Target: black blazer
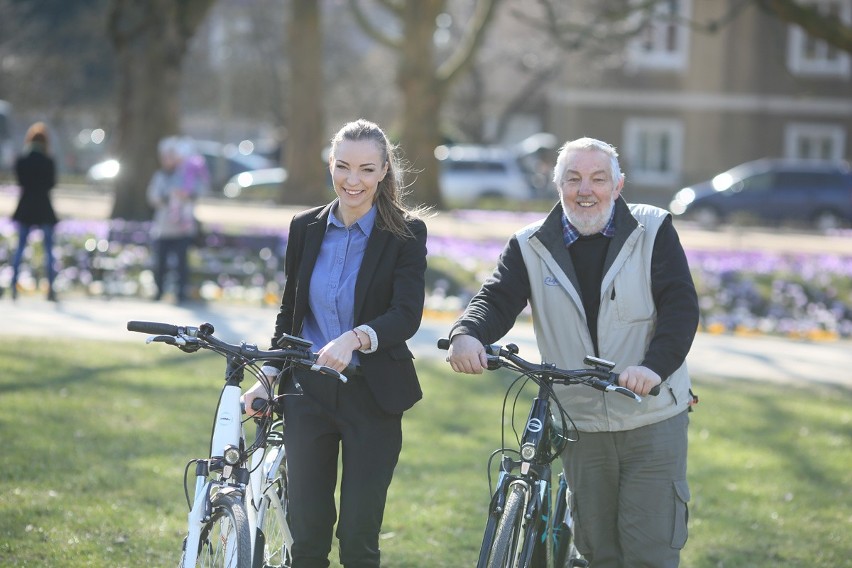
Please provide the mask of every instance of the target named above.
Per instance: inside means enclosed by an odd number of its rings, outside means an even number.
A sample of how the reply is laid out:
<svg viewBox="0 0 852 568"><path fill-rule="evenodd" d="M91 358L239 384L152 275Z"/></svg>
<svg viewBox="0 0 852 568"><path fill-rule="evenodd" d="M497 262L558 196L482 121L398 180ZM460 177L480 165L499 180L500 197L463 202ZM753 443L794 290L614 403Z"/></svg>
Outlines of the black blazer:
<svg viewBox="0 0 852 568"><path fill-rule="evenodd" d="M398 414L410 408L423 396L413 363L413 356L406 343L418 330L422 317L425 294L426 248L427 230L422 220L411 220L408 225L414 237L401 238L375 225L372 230L356 280L354 314L355 326L366 324L374 330L378 339L378 350L370 354L359 353L361 371L379 406L388 413ZM300 336L308 305L310 280L323 240L332 203L297 214L291 222L285 259L286 281L278 314L272 344L284 333Z"/></svg>

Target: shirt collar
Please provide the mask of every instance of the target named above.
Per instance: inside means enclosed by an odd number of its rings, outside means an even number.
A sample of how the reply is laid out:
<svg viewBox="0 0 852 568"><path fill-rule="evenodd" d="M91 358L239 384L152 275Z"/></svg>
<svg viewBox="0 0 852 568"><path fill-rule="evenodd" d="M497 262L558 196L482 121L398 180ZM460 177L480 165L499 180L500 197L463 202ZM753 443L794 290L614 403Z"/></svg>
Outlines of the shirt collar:
<svg viewBox="0 0 852 568"><path fill-rule="evenodd" d="M369 211L354 223L353 226L357 226L366 236L369 236L375 224L377 213L377 208L375 204L373 204ZM345 229L346 228L343 222L338 218L336 214L339 204L336 204L331 210L328 216L327 227L333 225L333 226Z"/></svg>
<svg viewBox="0 0 852 568"><path fill-rule="evenodd" d="M578 240L581 235L577 229L569 221L564 211L563 212L561 218L562 221L563 237L565 247L568 247ZM615 231L615 207L613 207L610 217L603 229L599 233L606 237L613 238Z"/></svg>

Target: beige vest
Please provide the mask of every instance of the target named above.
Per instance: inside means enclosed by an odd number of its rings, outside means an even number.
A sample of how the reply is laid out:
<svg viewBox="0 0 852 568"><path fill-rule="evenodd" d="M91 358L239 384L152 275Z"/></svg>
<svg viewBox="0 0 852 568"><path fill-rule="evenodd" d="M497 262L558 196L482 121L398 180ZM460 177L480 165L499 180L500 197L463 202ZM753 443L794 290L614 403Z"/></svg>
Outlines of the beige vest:
<svg viewBox="0 0 852 568"><path fill-rule="evenodd" d="M616 362L614 372L618 373L627 367L641 363L654 332L656 312L651 291L651 262L655 236L668 212L658 208L644 205L630 205L631 213L640 223L629 236L611 266L606 270L601 283L601 303L598 322L599 357ZM538 345L543 360L562 368L572 369L585 367L583 360L586 355L594 355L592 339L587 324L580 293L535 234L544 221L539 221L519 231L517 237L529 276L533 322ZM640 404L618 393L603 393L584 385L559 386L555 388L559 400L580 431L622 431L662 421L686 410L689 398L690 381L685 363L663 382L659 396L646 396Z"/></svg>

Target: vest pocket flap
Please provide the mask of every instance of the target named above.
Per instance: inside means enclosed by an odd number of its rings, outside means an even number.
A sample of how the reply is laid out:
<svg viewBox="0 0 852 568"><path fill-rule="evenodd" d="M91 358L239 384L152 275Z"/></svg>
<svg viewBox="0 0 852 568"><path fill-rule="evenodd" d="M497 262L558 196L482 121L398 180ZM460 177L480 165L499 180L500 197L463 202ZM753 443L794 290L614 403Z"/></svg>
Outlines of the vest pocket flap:
<svg viewBox="0 0 852 568"><path fill-rule="evenodd" d="M686 480L674 481L675 490L679 499L685 503L689 502L691 497L689 488Z"/></svg>
<svg viewBox="0 0 852 568"><path fill-rule="evenodd" d="M678 549L682 549L688 538L688 520L689 514L688 507L688 503L690 499L690 492L686 480L678 480L674 482L674 489L677 496L675 503L674 520L671 547Z"/></svg>

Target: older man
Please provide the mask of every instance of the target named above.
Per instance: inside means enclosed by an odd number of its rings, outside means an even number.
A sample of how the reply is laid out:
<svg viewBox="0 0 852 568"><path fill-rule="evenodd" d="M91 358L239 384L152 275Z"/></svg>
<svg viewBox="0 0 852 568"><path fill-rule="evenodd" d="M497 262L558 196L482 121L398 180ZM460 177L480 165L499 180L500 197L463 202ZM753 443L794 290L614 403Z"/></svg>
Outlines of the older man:
<svg viewBox="0 0 852 568"><path fill-rule="evenodd" d="M593 355L616 362L620 384L643 396L661 384L660 394L637 403L625 397L610 396L581 385L557 388L557 396L577 427L580 440L569 445L561 459L573 491L577 547L594 568L678 567L680 552L687 539L687 504L689 496L686 474L688 409L693 399L685 361L698 325L697 297L682 247L668 211L645 205L628 205L621 196L624 181L615 147L599 140L583 138L566 143L560 150L553 178L561 199L547 217L517 232L508 242L493 273L452 328L449 361L455 372L481 373L486 363L483 345L504 337L528 302L531 306L538 346L544 359L566 369L582 367L585 355Z"/></svg>

